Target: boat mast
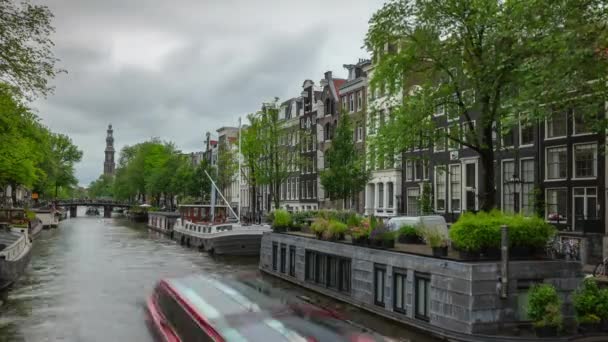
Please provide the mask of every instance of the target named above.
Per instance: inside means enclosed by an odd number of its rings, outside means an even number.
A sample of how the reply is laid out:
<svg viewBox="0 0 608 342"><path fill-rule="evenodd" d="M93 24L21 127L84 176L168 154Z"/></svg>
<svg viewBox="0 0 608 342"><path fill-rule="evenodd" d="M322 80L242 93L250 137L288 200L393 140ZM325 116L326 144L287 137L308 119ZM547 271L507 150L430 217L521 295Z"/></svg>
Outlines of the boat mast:
<svg viewBox="0 0 608 342"><path fill-rule="evenodd" d="M238 135L239 133L238 150L238 203L238 215L237 219L240 223L241 211L241 181L242 177L241 170L242 164L241 143L241 130L242 126L241 117L239 117L239 130Z"/></svg>
<svg viewBox="0 0 608 342"><path fill-rule="evenodd" d="M209 179L211 181L212 187L220 196L226 204L231 213L236 217L237 221L237 223L240 223L240 218L236 214L230 205L230 204L223 195L221 191L219 189L216 184L207 172L205 169L204 171L206 175ZM212 207L212 215L214 215L213 213L215 204L213 202L211 203Z"/></svg>

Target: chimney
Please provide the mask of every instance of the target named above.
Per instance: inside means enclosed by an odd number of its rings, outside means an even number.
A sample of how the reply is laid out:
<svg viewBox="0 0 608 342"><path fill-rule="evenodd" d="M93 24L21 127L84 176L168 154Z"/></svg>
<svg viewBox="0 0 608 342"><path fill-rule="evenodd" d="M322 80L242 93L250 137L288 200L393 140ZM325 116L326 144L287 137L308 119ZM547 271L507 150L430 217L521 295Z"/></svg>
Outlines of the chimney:
<svg viewBox="0 0 608 342"><path fill-rule="evenodd" d="M332 71L329 71L325 72L325 80L330 81L332 78Z"/></svg>

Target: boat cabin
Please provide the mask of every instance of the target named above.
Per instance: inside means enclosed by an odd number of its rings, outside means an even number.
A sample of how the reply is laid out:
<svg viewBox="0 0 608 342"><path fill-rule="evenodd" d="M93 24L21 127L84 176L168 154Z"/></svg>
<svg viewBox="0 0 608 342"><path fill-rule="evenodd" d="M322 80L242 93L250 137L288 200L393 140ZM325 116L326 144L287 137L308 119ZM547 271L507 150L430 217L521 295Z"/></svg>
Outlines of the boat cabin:
<svg viewBox="0 0 608 342"><path fill-rule="evenodd" d="M224 205L216 205L212 207L211 205L180 205L179 210L181 217L182 222L189 221L194 223L225 223L227 220L227 207ZM212 222L212 210L215 210L215 214Z"/></svg>
<svg viewBox="0 0 608 342"><path fill-rule="evenodd" d="M339 314L315 306L272 288L259 277L215 279L201 275L194 275L182 278L162 280L148 300L147 305L150 326L163 341L252 341L320 341L385 341L381 336L362 332L342 319Z"/></svg>
<svg viewBox="0 0 608 342"><path fill-rule="evenodd" d="M26 217L24 209L20 208L3 208L1 209L0 210L0 223L19 223L24 222L26 221Z"/></svg>

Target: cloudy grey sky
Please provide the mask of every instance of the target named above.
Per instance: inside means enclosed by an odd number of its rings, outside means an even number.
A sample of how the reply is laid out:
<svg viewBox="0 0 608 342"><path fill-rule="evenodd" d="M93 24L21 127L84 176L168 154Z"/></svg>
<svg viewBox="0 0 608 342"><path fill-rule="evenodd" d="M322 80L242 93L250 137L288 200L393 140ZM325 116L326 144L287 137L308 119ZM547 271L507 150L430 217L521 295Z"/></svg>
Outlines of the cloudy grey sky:
<svg viewBox="0 0 608 342"><path fill-rule="evenodd" d="M80 185L87 185L102 173L106 126L111 122L115 129L115 146L118 152L124 145L134 144L155 136L174 142L185 152L201 150L204 134L225 125L236 125L238 117L257 110L262 102L277 96L283 99L298 95L304 80L309 78L318 83L326 70L332 70L335 76L346 77L343 65L368 56L362 45L369 18L382 4L383 0L174 0L40 0L55 12L55 55L62 60L59 66L69 71L54 79L55 93L33 104L46 124L56 131L68 134L84 152L83 161L76 167Z"/></svg>

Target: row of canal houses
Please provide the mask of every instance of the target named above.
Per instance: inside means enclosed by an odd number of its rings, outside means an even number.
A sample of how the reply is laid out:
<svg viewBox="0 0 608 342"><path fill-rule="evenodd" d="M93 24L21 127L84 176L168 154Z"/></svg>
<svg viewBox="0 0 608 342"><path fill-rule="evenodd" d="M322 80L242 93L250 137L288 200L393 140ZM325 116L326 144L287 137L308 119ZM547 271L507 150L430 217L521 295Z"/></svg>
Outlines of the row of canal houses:
<svg viewBox="0 0 608 342"><path fill-rule="evenodd" d="M342 201L331 201L322 187L319 176L326 165L325 157L341 115L349 115L354 128L353 141L358 151L366 154L367 165L371 170L371 178L364 190L347 202L346 208L363 214L386 218L401 215L420 215L420 198L424 190L423 184L430 185L434 213L445 216L447 222L454 222L462 212L479 210L484 175L476 152L466 147L448 141L389 156L379 156L368 143L368 138L374 136L390 117L392 108L400 102L400 95L386 95L380 87L372 88L370 82L374 72L374 65L371 60L361 59L354 64L345 64L347 78L336 78L331 71L326 72L318 83L308 79L303 81L301 94L280 103L280 116L287 134L284 143L292 145L306 162L302 167L293 169L290 176L281 187L280 198L281 207L291 212L335 208L342 209ZM546 219L556 225L562 234L580 242L583 261L592 264L608 253L608 229L606 225L606 180L605 135L594 132L581 114L583 110L595 110L599 116L605 114L604 105L591 104L585 108L573 108L555 113L552 119L543 122L519 123L506 134L496 134L495 174L497 203L503 211L532 214L539 203L543 206ZM242 215L268 211L273 205L268 189L262 188L257 191L257 199L252 201L249 188L243 176L239 195L238 180L224 193L236 209L240 195ZM231 148L238 149L238 127L223 127L217 130L219 140L212 140L207 136L206 151L201 153L217 164L218 147L222 142L230 142ZM439 105L433 115L440 128L446 130L463 129L464 118L450 116L447 108ZM468 98L474 103L475 94L468 94ZM253 201L259 208L251 207Z"/></svg>

